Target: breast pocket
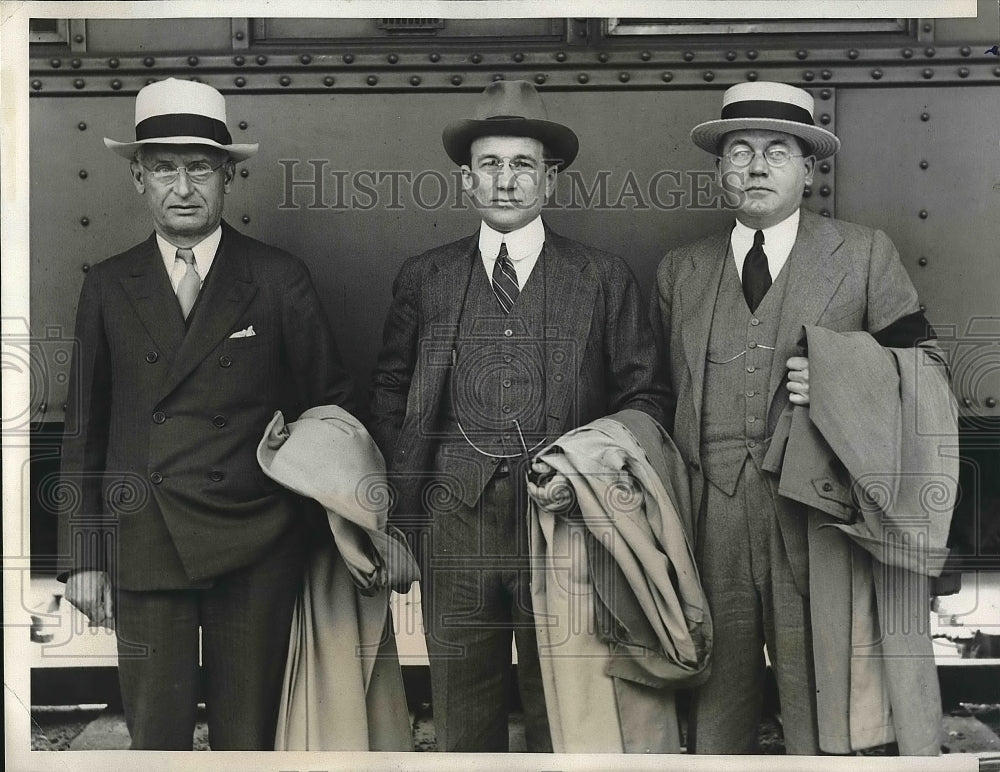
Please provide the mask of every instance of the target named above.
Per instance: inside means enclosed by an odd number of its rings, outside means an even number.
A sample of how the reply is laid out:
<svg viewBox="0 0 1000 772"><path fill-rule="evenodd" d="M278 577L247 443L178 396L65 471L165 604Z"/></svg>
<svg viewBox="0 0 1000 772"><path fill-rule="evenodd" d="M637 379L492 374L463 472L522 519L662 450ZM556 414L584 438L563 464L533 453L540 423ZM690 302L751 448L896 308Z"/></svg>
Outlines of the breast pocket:
<svg viewBox="0 0 1000 772"><path fill-rule="evenodd" d="M240 350L250 348L254 348L263 345L264 340L264 336L260 335L227 338L223 347L228 350Z"/></svg>

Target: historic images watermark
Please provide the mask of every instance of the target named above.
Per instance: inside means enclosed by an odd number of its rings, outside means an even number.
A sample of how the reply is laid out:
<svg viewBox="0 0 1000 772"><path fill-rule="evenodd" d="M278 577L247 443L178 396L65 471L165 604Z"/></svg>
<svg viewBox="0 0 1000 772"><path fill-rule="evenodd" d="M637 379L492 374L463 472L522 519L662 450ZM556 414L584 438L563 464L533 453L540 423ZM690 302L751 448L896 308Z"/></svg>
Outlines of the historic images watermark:
<svg viewBox="0 0 1000 772"><path fill-rule="evenodd" d="M330 168L329 159L282 159L278 161L283 171L282 197L279 209L339 210L366 211L376 210L401 211L410 208L432 211L445 209L459 211L467 208L463 171L458 168L445 173L438 170L346 169ZM737 210L742 200L742 172L728 172L720 177L716 170L692 170L662 169L648 175L627 171L600 170L589 174L576 168L559 173L560 183L546 205L546 210L591 211L652 210L663 211ZM538 173L534 171L517 171L504 176L494 175L496 189L516 189L518 177ZM520 203L514 196L506 202L515 208Z"/></svg>

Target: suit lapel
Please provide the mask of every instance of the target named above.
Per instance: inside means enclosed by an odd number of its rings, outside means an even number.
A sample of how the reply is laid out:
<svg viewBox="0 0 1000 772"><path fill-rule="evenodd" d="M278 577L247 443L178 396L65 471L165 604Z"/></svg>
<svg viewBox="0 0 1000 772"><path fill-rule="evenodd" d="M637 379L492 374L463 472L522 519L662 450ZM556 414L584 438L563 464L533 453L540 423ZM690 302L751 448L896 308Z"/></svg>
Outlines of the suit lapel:
<svg viewBox="0 0 1000 772"><path fill-rule="evenodd" d="M168 372L164 385L163 396L173 390L231 331L233 326L259 289L252 279L248 260L239 245L240 235L224 225L224 236L199 300L197 311Z"/></svg>
<svg viewBox="0 0 1000 772"><path fill-rule="evenodd" d="M582 368L599 287L595 272L590 268L589 259L569 242L546 228L542 265L545 284L545 373L547 393L546 434L551 440L563 433L567 415L566 406L578 381L576 371L569 372L570 367ZM567 371L558 379L560 363L565 363ZM575 351L565 351L568 341L573 343Z"/></svg>
<svg viewBox="0 0 1000 772"><path fill-rule="evenodd" d="M154 234L138 248L139 252L129 273L121 278L120 282L137 315L150 336L157 344L167 359L171 359L180 346L185 335L185 328L179 305L164 266Z"/></svg>
<svg viewBox="0 0 1000 772"><path fill-rule="evenodd" d="M706 239L704 246L690 261L687 275L680 279L674 301L681 306L672 316L676 319L685 319L681 332L692 383L692 393L698 427L700 422L705 367L709 337L717 293L729 248L730 229Z"/></svg>
<svg viewBox="0 0 1000 772"><path fill-rule="evenodd" d="M775 400L775 396L785 379L787 357L794 355L803 325L813 324L817 322L846 275L847 267L833 258L833 254L844 240L832 222L802 208L796 240L785 266L789 273L780 315L769 383L769 412ZM782 405L784 400L776 400Z"/></svg>

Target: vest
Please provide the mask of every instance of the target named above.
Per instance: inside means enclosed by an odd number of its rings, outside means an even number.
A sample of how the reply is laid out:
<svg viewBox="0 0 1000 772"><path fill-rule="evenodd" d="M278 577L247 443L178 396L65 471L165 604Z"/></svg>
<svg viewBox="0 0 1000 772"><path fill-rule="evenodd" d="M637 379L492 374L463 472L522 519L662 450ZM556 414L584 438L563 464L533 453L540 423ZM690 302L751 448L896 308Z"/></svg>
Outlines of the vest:
<svg viewBox="0 0 1000 772"><path fill-rule="evenodd" d="M716 299L709 338L704 382L700 456L706 477L727 494L732 495L744 463L749 455L760 467L766 450L766 430L769 380L788 271L783 268L755 312L751 313L744 298L740 279L730 248L726 258Z"/></svg>
<svg viewBox="0 0 1000 772"><path fill-rule="evenodd" d="M528 449L534 449L545 437L545 366L543 354L545 307L544 250L508 316L502 312L478 253L474 260L457 331L452 365L443 393L441 436L434 467L441 474L438 479L454 497L470 507L477 502L486 484L504 458L521 459L523 455L518 426Z"/></svg>

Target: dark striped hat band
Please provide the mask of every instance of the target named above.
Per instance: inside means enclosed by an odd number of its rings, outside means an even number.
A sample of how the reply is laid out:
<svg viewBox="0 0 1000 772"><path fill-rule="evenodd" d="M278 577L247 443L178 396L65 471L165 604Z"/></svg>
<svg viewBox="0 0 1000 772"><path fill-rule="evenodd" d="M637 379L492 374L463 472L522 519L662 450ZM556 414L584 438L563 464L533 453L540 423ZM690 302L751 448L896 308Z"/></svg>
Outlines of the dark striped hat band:
<svg viewBox="0 0 1000 772"><path fill-rule="evenodd" d="M232 138L226 126L222 121L202 115L186 113L173 113L152 116L141 121L135 126L136 141L152 140L170 137L200 137L224 145L232 145Z"/></svg>
<svg viewBox="0 0 1000 772"><path fill-rule="evenodd" d="M748 118L753 119L775 119L795 122L811 126L815 125L812 115L804 108L789 103L767 100L743 100L724 106L721 112L721 119L727 119Z"/></svg>

